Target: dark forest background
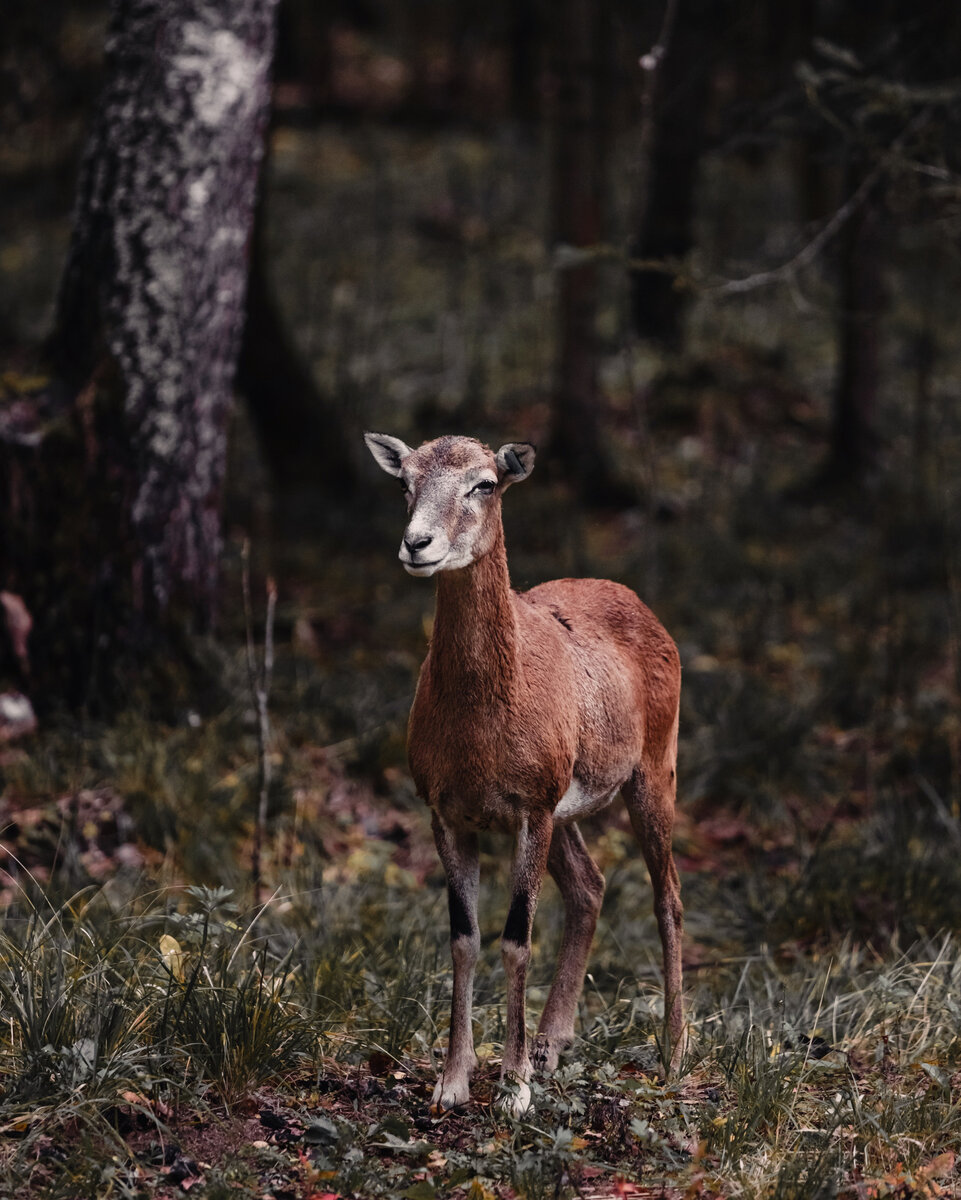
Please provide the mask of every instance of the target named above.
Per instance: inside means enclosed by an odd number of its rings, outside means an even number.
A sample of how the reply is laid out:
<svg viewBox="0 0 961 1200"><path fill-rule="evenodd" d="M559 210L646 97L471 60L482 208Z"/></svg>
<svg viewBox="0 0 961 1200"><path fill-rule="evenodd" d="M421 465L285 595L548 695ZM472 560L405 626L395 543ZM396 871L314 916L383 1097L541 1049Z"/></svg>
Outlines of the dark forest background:
<svg viewBox="0 0 961 1200"><path fill-rule="evenodd" d="M553 1195L656 1177L657 1195L932 1195L954 1171L961 1057L955 1022L961 819L961 333L961 11L938 2L517 0L238 0L234 3L50 0L6 8L0 57L0 897L5 907L3 1078L25 1142L0 1151L40 1194L120 1195L88 1145L65 1176L40 1150L87 1130L85 1046L120 1036L91 1025L90 962L77 971L75 1023L55 1037L42 1013L30 1044L20 964L58 956L87 920L99 930L136 917L165 987L191 989L178 955L202 957L268 898L274 988L306 1040L251 1049L250 1079L228 1081L194 1052L188 1108L235 1112L234 1149L256 1140L243 1106L283 1060L287 1083L266 1105L297 1129L296 1104L332 1107L311 1154L326 1183L285 1166L289 1195L358 1194ZM388 1095L411 1114L443 1030L443 883L404 760L404 722L431 625L432 592L396 564L404 511L363 450L365 428L418 441L451 432L538 444L537 472L504 506L514 586L570 574L615 578L637 589L678 641L684 668L677 851L687 908L686 966L700 1048L679 1091L630 1091L632 1125L545 1092L541 1143L517 1132L486 1175L463 1147L477 1142L467 1122L420 1134L451 1163L357 1177L350 1111ZM588 832L609 881L580 1053L593 1088L611 1060L635 1081L655 1026L654 928L647 880L619 814ZM267 976L268 950L260 962L228 953L214 995L247 1001ZM485 1040L498 1054L497 899L490 900ZM125 1104L163 1123L170 1096L140 1073ZM931 978L924 1030L892 1050L894 1011L911 1014ZM610 1151L560 1146L554 1134L584 1119ZM546 979L561 917L547 900L537 960ZM836 1099L853 1080L878 1098L872 1122ZM505 848L492 840L484 864L502 900ZM837 1046L845 1084L807 1074ZM122 1186L163 1189L143 1157ZM225 1172L191 1160L207 1196ZM625 1025L623 987L645 998ZM836 1006L828 1028L816 991Z"/></svg>

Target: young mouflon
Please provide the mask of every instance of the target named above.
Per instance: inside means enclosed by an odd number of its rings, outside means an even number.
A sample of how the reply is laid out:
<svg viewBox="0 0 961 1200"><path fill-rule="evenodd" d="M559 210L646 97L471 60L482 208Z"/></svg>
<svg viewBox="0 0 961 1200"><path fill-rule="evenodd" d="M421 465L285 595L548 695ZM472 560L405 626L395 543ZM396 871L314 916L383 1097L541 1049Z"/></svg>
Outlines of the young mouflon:
<svg viewBox="0 0 961 1200"><path fill-rule="evenodd" d="M675 808L680 664L675 644L650 610L628 588L607 580L562 578L517 594L510 587L501 512L503 492L532 473L536 449L528 443L509 443L496 452L469 437L442 437L413 449L396 437L367 432L365 440L380 468L401 480L410 513L398 557L412 576L437 576L436 611L429 651L422 667L409 721L408 756L416 788L431 809L434 837L447 876L453 967L453 994L448 1055L434 1092L431 1110L438 1112L466 1103L475 1059L471 1023L473 979L480 943L477 912L479 878L478 831L491 829L515 836L510 905L501 942L507 985L507 1017L501 1077L514 1085L508 1108L517 1115L529 1106L532 1069L551 1071L573 1039L576 1011L605 885L575 822L605 808L621 790L649 871L663 951L667 1056L676 1066L682 1042L681 899L671 842ZM524 996L534 913L545 869L554 877L563 898L565 919L559 962L536 1036L528 1047Z"/></svg>

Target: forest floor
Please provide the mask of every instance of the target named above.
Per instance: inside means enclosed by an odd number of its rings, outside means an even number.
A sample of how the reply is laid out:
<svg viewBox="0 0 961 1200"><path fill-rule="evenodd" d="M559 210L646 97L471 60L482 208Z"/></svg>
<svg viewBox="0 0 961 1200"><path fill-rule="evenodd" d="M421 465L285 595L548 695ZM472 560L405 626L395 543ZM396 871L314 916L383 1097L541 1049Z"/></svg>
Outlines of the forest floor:
<svg viewBox="0 0 961 1200"><path fill-rule="evenodd" d="M656 941L645 874L618 822L593 840L608 879L608 895L592 958L576 1043L556 1074L536 1084L532 1109L518 1121L502 1114L497 1069L503 1034L504 989L496 935L505 910L504 847L493 838L485 856L484 948L474 1013L480 1063L469 1107L434 1120L427 1106L443 1051L450 980L443 889L425 840L422 816L342 780L330 789L332 825L316 837L342 842L332 854L302 848L262 907L240 909L230 889L162 884L166 864L138 838L109 847L114 825L91 791L81 791L82 823L78 837L53 816L45 832L28 809L7 803L25 841L56 834L65 860L74 835L80 864L110 872L58 904L60 869L42 890L22 876L0 932L0 1071L0 1196L203 1198L459 1197L932 1197L957 1194L961 1127L961 961L955 936L886 926L884 896L902 895L908 926L923 902L957 904L957 851L930 837L900 847L888 813L824 813L821 847L802 854L734 812L717 812L696 831L681 821L679 853L689 917L685 956L689 1043L677 1077L665 1081L659 1069L660 1002ZM534 1013L543 1002L559 940L560 904L547 888L537 923L530 1001Z"/></svg>

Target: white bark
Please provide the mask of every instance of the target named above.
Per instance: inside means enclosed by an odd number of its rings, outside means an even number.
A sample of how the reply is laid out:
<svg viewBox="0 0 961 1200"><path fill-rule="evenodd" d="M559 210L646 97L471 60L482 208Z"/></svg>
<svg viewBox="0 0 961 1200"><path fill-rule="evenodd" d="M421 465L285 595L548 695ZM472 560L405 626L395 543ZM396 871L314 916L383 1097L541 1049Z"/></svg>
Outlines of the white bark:
<svg viewBox="0 0 961 1200"><path fill-rule="evenodd" d="M163 609L176 594L211 611L220 545L220 499L225 466L227 421L243 320L249 242L267 115L276 0L115 0L107 47L107 79L82 167L71 247L60 291L54 346L66 375L80 386L108 359L121 388L124 438L129 444L130 518L142 569L142 595Z"/></svg>

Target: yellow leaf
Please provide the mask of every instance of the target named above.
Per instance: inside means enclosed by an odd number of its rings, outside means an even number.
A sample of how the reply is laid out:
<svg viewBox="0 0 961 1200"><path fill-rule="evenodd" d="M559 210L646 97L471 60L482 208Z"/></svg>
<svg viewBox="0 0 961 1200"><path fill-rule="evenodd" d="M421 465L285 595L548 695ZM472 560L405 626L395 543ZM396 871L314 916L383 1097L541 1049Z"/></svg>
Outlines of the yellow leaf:
<svg viewBox="0 0 961 1200"><path fill-rule="evenodd" d="M179 943L175 938L168 934L163 934L160 939L159 946L162 958L166 967L178 982L184 982L184 955Z"/></svg>
<svg viewBox="0 0 961 1200"><path fill-rule="evenodd" d="M30 1129L32 1121L31 1117L22 1118L3 1124L0 1128L0 1133L23 1133Z"/></svg>
<svg viewBox="0 0 961 1200"><path fill-rule="evenodd" d="M0 376L0 383L5 388L17 394L24 394L38 392L50 384L50 376L22 374L17 372L7 371Z"/></svg>
<svg viewBox="0 0 961 1200"><path fill-rule="evenodd" d="M407 890L413 890L417 885L416 878L413 873L389 861L384 868L384 882L389 887L401 888Z"/></svg>

